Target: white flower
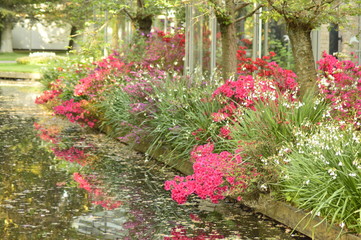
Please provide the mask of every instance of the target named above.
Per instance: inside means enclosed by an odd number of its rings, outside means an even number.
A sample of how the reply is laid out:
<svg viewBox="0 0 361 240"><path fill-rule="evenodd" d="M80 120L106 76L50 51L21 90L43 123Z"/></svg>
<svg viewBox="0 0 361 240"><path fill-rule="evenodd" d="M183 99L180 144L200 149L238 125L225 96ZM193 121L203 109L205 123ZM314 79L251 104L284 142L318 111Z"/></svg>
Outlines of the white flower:
<svg viewBox="0 0 361 240"><path fill-rule="evenodd" d="M265 191L267 191L267 186L264 184L263 183L260 187L260 190Z"/></svg>
<svg viewBox="0 0 361 240"><path fill-rule="evenodd" d="M349 173L348 175L352 177L356 177L358 175L355 173Z"/></svg>
<svg viewBox="0 0 361 240"><path fill-rule="evenodd" d="M335 168L332 168L328 170L328 172L330 175L330 177L331 175L333 179L336 179L337 175L336 170Z"/></svg>

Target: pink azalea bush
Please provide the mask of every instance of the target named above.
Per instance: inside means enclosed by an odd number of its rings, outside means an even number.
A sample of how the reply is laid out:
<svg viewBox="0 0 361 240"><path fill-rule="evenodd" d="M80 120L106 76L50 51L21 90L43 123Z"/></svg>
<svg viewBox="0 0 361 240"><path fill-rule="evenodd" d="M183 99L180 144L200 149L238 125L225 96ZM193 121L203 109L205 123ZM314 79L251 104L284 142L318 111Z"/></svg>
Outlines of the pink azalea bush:
<svg viewBox="0 0 361 240"><path fill-rule="evenodd" d="M94 119L90 116L89 117L86 115L91 115L89 111L84 108L84 107L87 103L86 99L79 102L77 102L73 99L69 99L71 100L65 101L60 105L53 108L55 114L62 115L63 115L71 122L76 122L81 124L82 125L86 125L90 127L94 127L96 120L97 119Z"/></svg>
<svg viewBox="0 0 361 240"><path fill-rule="evenodd" d="M171 191L171 195L173 200L180 204L185 203L191 194L195 194L204 199L208 199L217 204L219 200L224 199L227 195L236 196L247 190L247 189L251 184L260 174L252 164L242 161L240 154L233 154L226 151L219 153L214 153L214 144L209 143L209 144L198 146L197 145L191 153L191 160L193 163L194 174L185 177L177 176L172 180L165 182L165 189ZM240 196L237 200L241 200Z"/></svg>
<svg viewBox="0 0 361 240"><path fill-rule="evenodd" d="M240 62L238 66L238 79L234 81L228 80L221 86L215 90L213 96L225 106L218 111L219 112L213 114L213 119L218 122L233 116L234 114L243 112L241 107L254 110L256 101L276 101L280 94L286 96L292 101L296 99L298 90L298 86L295 73L289 70L283 69L274 62L267 61L275 54L273 53L269 56L258 58L254 61L251 59L246 57L245 47L240 47L237 53L238 59Z"/></svg>
<svg viewBox="0 0 361 240"><path fill-rule="evenodd" d="M319 76L318 85L322 95L331 102L331 108L332 106L331 114L336 120L343 121L354 124L357 128L361 128L361 66L356 64L350 60L339 60L334 56L324 53L322 59L318 61L319 67Z"/></svg>
<svg viewBox="0 0 361 240"><path fill-rule="evenodd" d="M44 104L51 103L56 104L59 100L60 94L64 93L63 92L63 87L62 80L61 78L57 78L57 79L50 83L49 84L49 90L45 90L42 94L35 99L35 103L38 104Z"/></svg>
<svg viewBox="0 0 361 240"><path fill-rule="evenodd" d="M79 80L78 84L74 88L74 96L86 96L90 100L101 97L104 91L109 91L110 88L119 86L118 78L125 74L129 72L132 65L131 63L129 64L125 63L118 53L114 53L103 59L99 61L92 63L95 67L87 76Z"/></svg>

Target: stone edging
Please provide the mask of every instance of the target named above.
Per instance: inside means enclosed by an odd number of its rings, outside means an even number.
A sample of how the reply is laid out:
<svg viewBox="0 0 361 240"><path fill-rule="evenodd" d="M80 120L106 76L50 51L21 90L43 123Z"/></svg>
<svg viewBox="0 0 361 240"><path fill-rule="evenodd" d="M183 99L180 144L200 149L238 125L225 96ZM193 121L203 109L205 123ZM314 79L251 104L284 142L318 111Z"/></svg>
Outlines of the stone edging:
<svg viewBox="0 0 361 240"><path fill-rule="evenodd" d="M255 211L263 214L299 232L316 240L361 240L361 236L344 233L341 228L337 226L331 226L326 221L322 221L322 218L316 217L312 219L311 216L304 211L284 202L274 200L268 195L262 195L258 201L252 201L246 200L241 202ZM178 162L172 161L171 159L167 162L160 160L159 156L165 155L163 150L151 153L151 157L152 157L170 166L187 175L192 174L192 163L188 161ZM145 153L149 146L149 143L144 142L139 144L129 143L134 150Z"/></svg>
<svg viewBox="0 0 361 240"><path fill-rule="evenodd" d="M37 73L33 73L15 72L0 72L0 78L13 79L30 79L34 80L37 79L41 79L42 75L43 74Z"/></svg>

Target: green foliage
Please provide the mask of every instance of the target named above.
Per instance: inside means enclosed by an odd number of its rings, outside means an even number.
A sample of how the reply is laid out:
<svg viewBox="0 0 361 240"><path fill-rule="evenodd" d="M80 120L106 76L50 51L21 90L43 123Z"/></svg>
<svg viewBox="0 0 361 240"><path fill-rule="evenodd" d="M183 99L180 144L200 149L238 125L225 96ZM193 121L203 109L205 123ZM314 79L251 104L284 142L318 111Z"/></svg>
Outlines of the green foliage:
<svg viewBox="0 0 361 240"><path fill-rule="evenodd" d="M115 137L129 133L132 129L132 125L142 125L142 118L136 117L131 112L131 105L133 102L130 95L128 94L120 88L114 88L113 91L107 93L104 97L104 101L99 102L94 105L101 113L101 122L100 129L105 129L110 126L113 132L109 132L109 136Z"/></svg>
<svg viewBox="0 0 361 240"><path fill-rule="evenodd" d="M289 42L288 42L284 44L281 40L273 39L268 42L270 46L269 50L274 52L277 54L271 59L274 61L281 67L285 69L288 69L293 70L294 68L294 60L291 47Z"/></svg>
<svg viewBox="0 0 361 240"><path fill-rule="evenodd" d="M212 94L218 83L215 79L207 80L200 77L189 79L183 77L174 79L167 79L161 88L154 88L154 95L152 96L156 101L157 110L153 113L153 119L148 123L151 129L150 134L155 140L149 150L151 151L163 146L173 150L173 158L180 159L187 159L194 145L204 144L217 138L216 133L218 132L219 126L211 119L211 114L220 108L220 102L212 100Z"/></svg>
<svg viewBox="0 0 361 240"><path fill-rule="evenodd" d="M271 12L269 13L273 18L277 19L281 17L285 18L287 23L290 23L309 26L313 29L318 27L322 24L329 23L336 23L341 24L346 22L345 16L350 15L355 15L359 14L361 9L357 5L361 2L357 0L346 0L342 1L338 0L322 0L318 1L308 0L263 0L259 1L270 6Z"/></svg>
<svg viewBox="0 0 361 240"><path fill-rule="evenodd" d="M242 144L243 152L255 160L260 159L260 156L267 158L277 154L284 144L295 141L295 131L301 127L305 121L315 125L322 120L323 115L328 107L328 103L323 100L321 100L310 93L303 98L303 101L295 101L293 102L286 98L280 96L277 101L268 101L264 102L260 101L256 103L256 111L249 109L245 109L235 120L230 126L232 133L231 135L233 139L226 142L227 144L231 144L230 148L237 149Z"/></svg>
<svg viewBox="0 0 361 240"><path fill-rule="evenodd" d="M57 58L50 62L42 71L43 75L42 79L40 81L44 86L45 90L51 89L52 85L57 79L61 79L62 83L62 89L63 91L62 96L63 100L68 100L73 97L73 93L74 87L78 82L81 78L85 77L88 73L88 68L93 60L94 59L80 55L78 56L72 55L67 57Z"/></svg>
<svg viewBox="0 0 361 240"><path fill-rule="evenodd" d="M360 200L361 194L361 136L359 131L355 131L351 125L345 129L341 129L337 124L328 123L318 126L314 126L312 133L301 131L297 132L297 138L294 144L290 145L291 152L282 158L287 158L288 164L282 166L283 176L283 181L279 184L286 199L295 203L302 208L311 211L310 215L315 216L319 215L331 221L331 226L335 223L347 226L348 230L352 231L361 232L361 204Z"/></svg>

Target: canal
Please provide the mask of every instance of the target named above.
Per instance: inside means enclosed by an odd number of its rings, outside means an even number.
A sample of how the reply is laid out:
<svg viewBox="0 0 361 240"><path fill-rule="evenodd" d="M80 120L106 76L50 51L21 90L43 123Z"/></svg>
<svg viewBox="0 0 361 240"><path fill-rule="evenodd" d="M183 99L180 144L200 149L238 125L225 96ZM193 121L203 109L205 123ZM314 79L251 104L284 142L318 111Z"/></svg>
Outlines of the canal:
<svg viewBox="0 0 361 240"><path fill-rule="evenodd" d="M265 217L254 213L233 203L227 203L216 205L194 198L188 204L178 205L172 201L169 193L163 189L163 181L171 178L177 173L155 161L147 159L142 155L94 130L84 129L53 116L33 103L41 85L33 82L6 81L1 79L0 89L0 239L8 240L28 240L47 239L51 240L78 239L133 239L137 240L160 239L284 239L309 239Z"/></svg>

